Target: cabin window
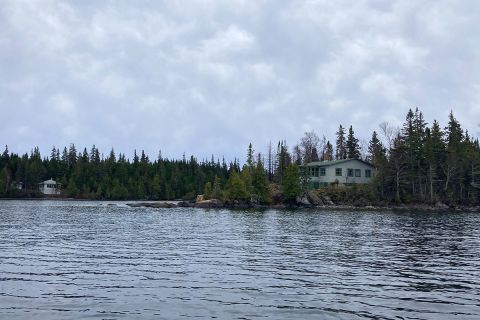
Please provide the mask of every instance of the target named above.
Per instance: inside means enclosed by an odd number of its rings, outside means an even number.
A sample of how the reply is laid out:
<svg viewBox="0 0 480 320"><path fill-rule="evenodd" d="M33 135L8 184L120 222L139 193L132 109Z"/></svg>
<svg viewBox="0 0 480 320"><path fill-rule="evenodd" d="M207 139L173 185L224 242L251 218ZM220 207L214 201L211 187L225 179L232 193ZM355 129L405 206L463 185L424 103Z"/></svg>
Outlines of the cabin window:
<svg viewBox="0 0 480 320"><path fill-rule="evenodd" d="M314 182L313 185L314 188L317 189L320 187L320 183L318 182Z"/></svg>
<svg viewBox="0 0 480 320"><path fill-rule="evenodd" d="M320 168L320 176L325 176L326 174L326 169L324 168Z"/></svg>
<svg viewBox="0 0 480 320"><path fill-rule="evenodd" d="M370 178L371 176L371 170L370 169L366 169L365 172L365 176L366 178Z"/></svg>
<svg viewBox="0 0 480 320"><path fill-rule="evenodd" d="M319 168L310 168L310 175L313 177L318 177L319 175Z"/></svg>
<svg viewBox="0 0 480 320"><path fill-rule="evenodd" d="M354 170L349 168L348 170L347 168L347 176L349 177L353 177Z"/></svg>
<svg viewBox="0 0 480 320"><path fill-rule="evenodd" d="M361 177L361 170L359 169L355 169L355 177Z"/></svg>
<svg viewBox="0 0 480 320"><path fill-rule="evenodd" d="M342 168L336 168L335 171L335 175L338 176L342 176Z"/></svg>

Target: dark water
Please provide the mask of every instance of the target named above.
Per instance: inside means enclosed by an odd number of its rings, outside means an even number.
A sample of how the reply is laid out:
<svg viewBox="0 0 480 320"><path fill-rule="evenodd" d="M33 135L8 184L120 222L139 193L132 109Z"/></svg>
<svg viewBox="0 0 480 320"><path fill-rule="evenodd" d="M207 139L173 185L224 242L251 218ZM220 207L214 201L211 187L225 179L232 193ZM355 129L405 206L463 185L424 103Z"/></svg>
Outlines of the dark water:
<svg viewBox="0 0 480 320"><path fill-rule="evenodd" d="M0 201L0 319L154 319L203 318L238 319L480 319L480 213L432 213L281 211L254 212L193 209L155 209L129 208L120 203L113 206L96 202Z"/></svg>

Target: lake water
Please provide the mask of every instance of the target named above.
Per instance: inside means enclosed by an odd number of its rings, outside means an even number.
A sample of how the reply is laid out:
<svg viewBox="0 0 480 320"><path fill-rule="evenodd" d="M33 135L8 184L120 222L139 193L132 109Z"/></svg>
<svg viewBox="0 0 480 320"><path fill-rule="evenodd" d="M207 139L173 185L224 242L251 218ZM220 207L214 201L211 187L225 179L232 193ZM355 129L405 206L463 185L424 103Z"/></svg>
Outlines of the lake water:
<svg viewBox="0 0 480 320"><path fill-rule="evenodd" d="M0 201L0 319L181 319L186 318L256 319L480 319L480 213L362 212L338 212L315 210L281 211L237 211L184 208L172 209L129 208L123 203L51 201Z"/></svg>

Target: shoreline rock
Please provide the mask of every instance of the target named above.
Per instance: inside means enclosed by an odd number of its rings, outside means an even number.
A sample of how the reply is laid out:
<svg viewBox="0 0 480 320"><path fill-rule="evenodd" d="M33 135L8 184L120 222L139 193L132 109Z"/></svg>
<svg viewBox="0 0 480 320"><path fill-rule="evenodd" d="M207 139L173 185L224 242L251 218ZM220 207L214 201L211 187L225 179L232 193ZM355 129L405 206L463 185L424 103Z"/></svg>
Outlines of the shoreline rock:
<svg viewBox="0 0 480 320"><path fill-rule="evenodd" d="M436 212L455 211L480 212L480 206L460 206L454 207L446 205L411 204L409 205L404 204L394 205L363 205L359 206L352 204L335 204L307 205L302 203L293 205L281 204L272 204L268 205L260 204L251 204L244 202L234 201L225 203L218 199L200 200L194 203L182 201L177 203L167 202L149 202L127 203L128 206L135 208L143 207L150 208L165 209L186 207L193 208L216 209L247 210L249 209L260 210L283 210L287 209L326 210L349 211L422 211Z"/></svg>
<svg viewBox="0 0 480 320"><path fill-rule="evenodd" d="M141 202L137 203L127 203L127 207L128 206L135 208L139 207L156 208L174 208L178 207L178 205L174 203L168 202Z"/></svg>

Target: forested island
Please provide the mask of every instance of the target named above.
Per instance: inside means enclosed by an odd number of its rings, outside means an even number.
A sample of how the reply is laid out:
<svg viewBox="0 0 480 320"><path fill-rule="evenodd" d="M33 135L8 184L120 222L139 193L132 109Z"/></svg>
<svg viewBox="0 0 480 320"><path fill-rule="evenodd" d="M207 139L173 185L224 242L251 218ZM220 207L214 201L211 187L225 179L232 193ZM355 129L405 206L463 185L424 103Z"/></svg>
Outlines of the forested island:
<svg viewBox="0 0 480 320"><path fill-rule="evenodd" d="M61 197L102 200L175 200L194 201L201 193L203 200L214 199L213 204L272 205L291 205L312 202L317 198L323 203L364 206L378 205L419 204L454 206L480 206L480 152L479 139L469 136L451 112L444 128L435 120L430 126L425 120L422 112L417 109L408 111L403 126L398 129L387 123L381 123L379 132L374 131L368 143L363 143L356 137L352 125L347 129L340 124L334 143L318 136L315 132L306 132L298 144L290 148L284 140L273 146L270 142L267 153L255 153L252 144L248 146L245 164L241 165L238 159L228 163L223 159L198 160L194 156L177 159L165 159L160 152L156 160L151 160L142 150L139 156L135 150L132 159L121 153L117 155L113 149L104 157L95 146L78 150L74 144L60 149L53 147L50 156L42 157L38 147L22 155L10 153L7 145L0 157L0 198L30 198L45 197L38 190L38 183L52 177L62 185ZM313 190L308 182L309 178L303 166L308 163L335 159L361 159L374 165L377 170L372 183L343 187L333 184Z"/></svg>

